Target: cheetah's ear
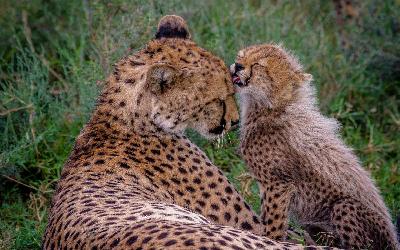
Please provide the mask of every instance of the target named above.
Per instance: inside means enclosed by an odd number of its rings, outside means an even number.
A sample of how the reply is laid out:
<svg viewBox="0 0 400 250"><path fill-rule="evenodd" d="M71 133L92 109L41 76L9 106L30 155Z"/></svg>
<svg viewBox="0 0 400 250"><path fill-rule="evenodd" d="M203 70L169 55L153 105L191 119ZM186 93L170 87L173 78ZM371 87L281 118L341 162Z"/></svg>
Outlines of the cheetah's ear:
<svg viewBox="0 0 400 250"><path fill-rule="evenodd" d="M168 15L163 17L162 17L158 25L158 28L156 33L155 36L156 39L167 38L175 38L190 39L191 36L187 25L185 20L182 17L174 15Z"/></svg>
<svg viewBox="0 0 400 250"><path fill-rule="evenodd" d="M169 89L176 80L178 71L173 67L167 64L163 63L159 63L151 66L150 67L147 73L146 80L146 84L150 91L154 94L156 94L163 93Z"/></svg>

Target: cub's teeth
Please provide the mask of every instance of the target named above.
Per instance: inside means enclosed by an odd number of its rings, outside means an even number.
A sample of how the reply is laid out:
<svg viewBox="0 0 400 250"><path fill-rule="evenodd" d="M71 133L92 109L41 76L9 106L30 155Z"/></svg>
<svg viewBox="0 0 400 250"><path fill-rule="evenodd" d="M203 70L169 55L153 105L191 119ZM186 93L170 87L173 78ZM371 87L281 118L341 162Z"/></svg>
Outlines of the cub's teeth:
<svg viewBox="0 0 400 250"><path fill-rule="evenodd" d="M232 77L233 84L234 84L240 87L247 85L245 84L241 81L241 80L239 76L235 75Z"/></svg>
<svg viewBox="0 0 400 250"><path fill-rule="evenodd" d="M233 83L235 84L239 84L241 80L240 81L240 77L236 76L234 76L233 79Z"/></svg>

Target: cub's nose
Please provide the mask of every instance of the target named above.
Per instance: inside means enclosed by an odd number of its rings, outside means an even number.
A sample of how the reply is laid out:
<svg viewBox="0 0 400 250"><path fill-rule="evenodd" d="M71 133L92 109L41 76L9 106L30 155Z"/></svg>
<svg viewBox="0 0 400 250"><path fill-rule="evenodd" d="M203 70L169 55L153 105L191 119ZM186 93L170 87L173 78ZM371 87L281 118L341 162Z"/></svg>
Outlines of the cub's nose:
<svg viewBox="0 0 400 250"><path fill-rule="evenodd" d="M235 69L234 67L235 73L244 69L244 66L243 65L239 63L235 63L234 65Z"/></svg>
<svg viewBox="0 0 400 250"><path fill-rule="evenodd" d="M235 63L230 66L230 70L232 75L244 69L244 66L242 64L238 63Z"/></svg>

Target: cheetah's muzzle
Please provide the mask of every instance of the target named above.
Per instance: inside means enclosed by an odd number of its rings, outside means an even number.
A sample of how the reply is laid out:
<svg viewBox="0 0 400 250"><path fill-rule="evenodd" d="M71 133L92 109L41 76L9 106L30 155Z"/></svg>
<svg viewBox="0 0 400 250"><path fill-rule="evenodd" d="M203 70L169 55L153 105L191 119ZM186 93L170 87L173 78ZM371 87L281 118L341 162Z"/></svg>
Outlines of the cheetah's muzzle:
<svg viewBox="0 0 400 250"><path fill-rule="evenodd" d="M221 104L223 108L223 113L220 122L219 126L216 127L208 131L210 132L210 133L218 135L222 134L225 129L226 125L225 114L226 116L226 106L225 102L221 102Z"/></svg>

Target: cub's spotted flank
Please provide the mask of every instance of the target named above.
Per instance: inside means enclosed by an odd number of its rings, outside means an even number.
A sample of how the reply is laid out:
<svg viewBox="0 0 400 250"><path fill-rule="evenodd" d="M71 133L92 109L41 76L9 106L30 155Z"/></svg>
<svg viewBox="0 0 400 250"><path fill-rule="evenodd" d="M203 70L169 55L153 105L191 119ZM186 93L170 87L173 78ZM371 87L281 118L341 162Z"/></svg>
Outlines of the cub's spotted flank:
<svg viewBox="0 0 400 250"><path fill-rule="evenodd" d="M192 41L184 20L176 16L166 16L160 22L155 40L150 41L144 49L123 59L118 63L99 97L91 118L79 135L68 161L65 165L54 196L43 243L43 249L264 249L302 248L288 243L279 243L257 235L262 233L262 225L259 219L219 169L211 163L204 153L183 135L184 128L191 127L209 138L223 134L238 118L229 72L221 60L198 46Z"/></svg>
<svg viewBox="0 0 400 250"><path fill-rule="evenodd" d="M321 238L325 235L332 236L324 238L324 242L344 248L395 249L399 248L391 218L377 189L371 180L368 173L361 167L357 158L338 136L338 125L335 120L324 117L319 111L315 104L314 90L311 85L312 76L305 73L295 57L291 55L279 46L268 44L249 47L239 52L235 64L230 67L234 82L238 87L241 104L241 152L249 167L259 183L262 199L262 219L266 225L266 235L275 239L284 239L286 236L288 217L292 217L307 229L314 238Z"/></svg>

